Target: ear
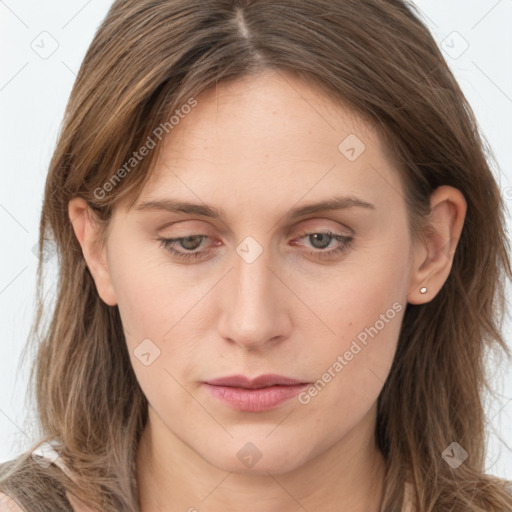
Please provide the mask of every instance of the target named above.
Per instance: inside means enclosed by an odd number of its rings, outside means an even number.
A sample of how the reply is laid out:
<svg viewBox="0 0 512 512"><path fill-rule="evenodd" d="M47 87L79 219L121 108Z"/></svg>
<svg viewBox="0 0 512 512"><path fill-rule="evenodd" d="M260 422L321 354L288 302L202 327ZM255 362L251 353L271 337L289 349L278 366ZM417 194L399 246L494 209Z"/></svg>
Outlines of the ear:
<svg viewBox="0 0 512 512"><path fill-rule="evenodd" d="M447 279L451 269L456 248L463 226L467 208L467 203L462 193L456 188L449 186L440 186L431 194L431 212L428 227L421 240L415 240L413 250L413 266L409 284L408 302L412 304L420 304L428 302L434 298L442 287ZM425 294L419 291L423 288L427 288Z"/></svg>
<svg viewBox="0 0 512 512"><path fill-rule="evenodd" d="M70 200L68 207L68 214L76 236L81 246L86 263L93 278L99 295L106 304L113 306L117 304L116 297L107 263L107 251L106 244L100 241L99 223L94 218L95 214L90 208L84 199L77 197Z"/></svg>

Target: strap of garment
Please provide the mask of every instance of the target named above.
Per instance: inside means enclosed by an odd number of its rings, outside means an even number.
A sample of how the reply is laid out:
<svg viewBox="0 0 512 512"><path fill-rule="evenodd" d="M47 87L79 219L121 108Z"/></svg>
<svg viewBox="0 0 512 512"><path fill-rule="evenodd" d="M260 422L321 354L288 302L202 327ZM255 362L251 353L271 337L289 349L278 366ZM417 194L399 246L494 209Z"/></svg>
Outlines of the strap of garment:
<svg viewBox="0 0 512 512"><path fill-rule="evenodd" d="M39 445L32 452L32 456L39 465L43 467L47 467L51 464L58 466L70 479L74 480L74 477L72 473L62 460L59 455L58 451L56 449L60 443L57 439L55 439L49 442L44 442Z"/></svg>

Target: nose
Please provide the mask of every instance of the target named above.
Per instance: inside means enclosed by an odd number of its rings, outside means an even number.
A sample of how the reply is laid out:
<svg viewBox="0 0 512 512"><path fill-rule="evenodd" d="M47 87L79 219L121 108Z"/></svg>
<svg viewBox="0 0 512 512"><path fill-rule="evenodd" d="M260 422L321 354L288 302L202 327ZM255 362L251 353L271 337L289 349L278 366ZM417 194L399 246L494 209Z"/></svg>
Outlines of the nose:
<svg viewBox="0 0 512 512"><path fill-rule="evenodd" d="M256 260L250 263L235 253L234 258L234 265L223 285L221 292L221 311L218 327L220 336L224 339L237 344L249 351L260 349L283 340L289 336L291 325L290 313L287 308L292 294L284 284L278 268L270 261L269 252L265 250Z"/></svg>

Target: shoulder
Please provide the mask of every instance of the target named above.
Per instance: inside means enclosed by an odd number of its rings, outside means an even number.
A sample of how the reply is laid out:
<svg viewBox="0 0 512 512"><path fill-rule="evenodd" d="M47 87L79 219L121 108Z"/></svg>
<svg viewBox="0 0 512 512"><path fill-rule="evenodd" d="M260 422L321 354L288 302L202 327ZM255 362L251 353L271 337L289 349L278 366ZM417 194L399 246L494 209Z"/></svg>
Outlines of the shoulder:
<svg viewBox="0 0 512 512"><path fill-rule="evenodd" d="M37 461L31 456L31 452L25 452L14 459L0 464L0 512L17 512L21 511L40 512L44 510L51 510L55 512L72 512L73 508L68 499L63 482L67 478L59 467L52 463L46 465L41 461Z"/></svg>
<svg viewBox="0 0 512 512"><path fill-rule="evenodd" d="M1 492L0 493L0 512L25 512L12 498L5 494Z"/></svg>

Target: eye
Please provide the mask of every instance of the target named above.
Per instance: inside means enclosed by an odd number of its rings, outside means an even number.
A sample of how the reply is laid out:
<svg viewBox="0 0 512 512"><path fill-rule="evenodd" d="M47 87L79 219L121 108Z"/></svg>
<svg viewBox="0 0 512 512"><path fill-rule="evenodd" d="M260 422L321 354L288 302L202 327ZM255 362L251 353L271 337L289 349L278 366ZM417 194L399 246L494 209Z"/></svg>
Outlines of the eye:
<svg viewBox="0 0 512 512"><path fill-rule="evenodd" d="M323 258L332 258L345 252L353 244L353 237L334 233L330 232L324 232L304 233L292 241L292 245L298 245L296 241L306 237L311 241L312 245L318 251L309 251L309 254ZM206 258L211 249L202 250L198 250L201 246L204 239L209 238L206 234L194 234L185 237L171 238L158 237L161 246L171 253L179 258ZM330 246L333 240L338 243L333 249L328 251L323 250ZM177 249L179 247L185 250Z"/></svg>
<svg viewBox="0 0 512 512"><path fill-rule="evenodd" d="M297 238L300 239L305 238L309 240L314 248L319 249L319 251L310 251L310 254L324 258L331 258L340 255L349 249L353 243L353 236L348 236L329 232L304 233ZM328 251L322 250L328 247L334 239L337 244L332 250ZM293 245L297 245L294 239Z"/></svg>
<svg viewBox="0 0 512 512"><path fill-rule="evenodd" d="M181 258L193 258L204 257L205 253L210 251L187 252L175 249L176 245L180 245L187 251L195 251L201 244L204 238L208 238L208 235L196 234L185 237L174 238L170 239L159 237L160 245L173 254Z"/></svg>

